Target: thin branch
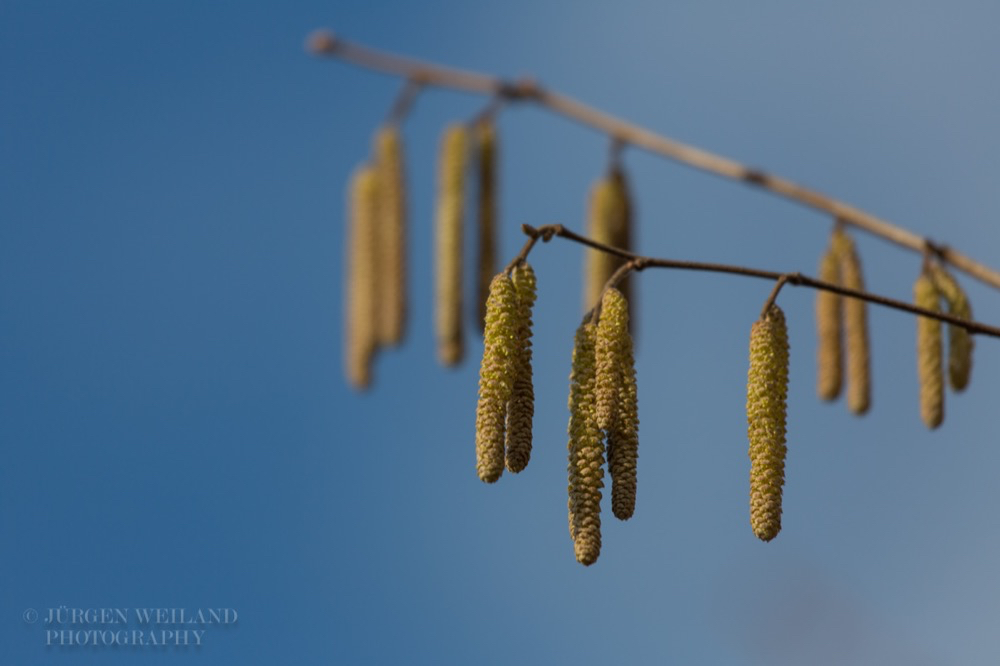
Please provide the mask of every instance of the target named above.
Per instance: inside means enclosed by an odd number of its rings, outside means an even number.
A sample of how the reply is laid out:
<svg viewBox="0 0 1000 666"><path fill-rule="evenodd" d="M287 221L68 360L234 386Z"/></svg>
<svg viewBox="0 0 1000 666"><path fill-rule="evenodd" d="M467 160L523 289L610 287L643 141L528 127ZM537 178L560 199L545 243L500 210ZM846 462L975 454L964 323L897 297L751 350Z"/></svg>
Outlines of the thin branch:
<svg viewBox="0 0 1000 666"><path fill-rule="evenodd" d="M401 124L411 110L413 105L423 86L423 84L413 79L407 79L393 103L387 117L387 123L396 125Z"/></svg>
<svg viewBox="0 0 1000 666"><path fill-rule="evenodd" d="M631 260L632 267L628 270L640 270L649 267L690 270L735 274L777 281L793 285L828 291L891 308L935 319L962 327L972 333L1000 338L1000 328L949 314L925 309L906 302L812 278L797 272L784 273L724 264L674 260L642 256L604 244L571 231L560 225L547 225L537 228L523 224L522 231L531 238L540 237L546 239L558 236L601 251ZM522 251L526 258L527 253Z"/></svg>
<svg viewBox="0 0 1000 666"><path fill-rule="evenodd" d="M929 244L941 260L993 287L1000 289L1000 273L948 247L932 243L927 239L858 208L793 182L698 148L684 144L623 120L569 97L543 88L530 79L512 82L474 72L448 68L349 43L326 31L317 31L308 40L308 50L317 55L334 56L360 66L412 79L424 84L482 94L499 95L511 100L532 101L556 113L603 132L618 141L636 146L701 170L756 186L801 204L832 215L843 223L859 228L905 248L922 253Z"/></svg>
<svg viewBox="0 0 1000 666"><path fill-rule="evenodd" d="M781 289L787 282L789 278L793 274L783 274L776 282L772 290L764 304L761 311L760 319L764 319L771 307L774 303Z"/></svg>

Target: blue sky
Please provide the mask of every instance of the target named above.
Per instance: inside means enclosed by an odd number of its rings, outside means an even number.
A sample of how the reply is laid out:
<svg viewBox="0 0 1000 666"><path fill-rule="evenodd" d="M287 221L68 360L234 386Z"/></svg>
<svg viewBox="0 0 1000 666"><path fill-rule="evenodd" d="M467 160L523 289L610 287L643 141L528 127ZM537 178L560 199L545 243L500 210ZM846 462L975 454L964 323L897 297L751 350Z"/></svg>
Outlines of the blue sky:
<svg viewBox="0 0 1000 666"><path fill-rule="evenodd" d="M0 5L0 363L0 638L5 664L205 663L373 663L994 664L1000 655L999 488L993 399L999 390L1000 343L979 338L971 387L947 398L945 424L930 434L919 421L912 316L871 308L874 408L862 419L815 398L813 292L789 288L780 294L791 337L788 462L783 532L768 545L756 541L748 525L745 390L748 334L771 285L730 276L648 270L638 282L639 494L635 518L622 525L606 512L603 554L590 569L575 563L566 524L566 398L572 335L580 313L581 248L556 240L531 255L540 282L535 331L535 450L527 471L486 487L474 475L474 418L480 342L472 336L465 364L451 371L436 365L433 340L431 236L435 153L442 127L475 115L484 99L435 89L421 96L405 126L410 190L412 315L406 345L378 357L373 391L361 396L347 387L342 364L345 187L399 87L394 78L306 55L302 45L313 28L330 27L348 39L429 60L509 76L533 75L545 84L657 131L801 182L1000 267L1000 100L996 3L797 2L505 2L8 2ZM639 248L651 255L814 273L831 224L811 209L630 149L624 157L636 197ZM605 138L536 108L514 106L500 116L503 257L518 251L521 222L582 227L587 189L604 168ZM233 608L236 624L207 627L200 648L46 647L46 624L23 613L59 608ZM920 263L914 254L856 233L870 289L907 300ZM1000 324L996 291L962 277L978 319Z"/></svg>

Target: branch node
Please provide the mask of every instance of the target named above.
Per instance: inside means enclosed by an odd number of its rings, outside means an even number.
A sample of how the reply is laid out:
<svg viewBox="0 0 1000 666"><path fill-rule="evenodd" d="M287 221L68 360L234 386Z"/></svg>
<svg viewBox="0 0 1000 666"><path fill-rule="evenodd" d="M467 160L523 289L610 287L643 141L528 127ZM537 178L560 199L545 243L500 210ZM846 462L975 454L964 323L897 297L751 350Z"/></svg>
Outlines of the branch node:
<svg viewBox="0 0 1000 666"><path fill-rule="evenodd" d="M334 33L328 30L321 29L312 33L307 39L306 46L306 50L316 55L325 54L332 54L336 52L340 43Z"/></svg>

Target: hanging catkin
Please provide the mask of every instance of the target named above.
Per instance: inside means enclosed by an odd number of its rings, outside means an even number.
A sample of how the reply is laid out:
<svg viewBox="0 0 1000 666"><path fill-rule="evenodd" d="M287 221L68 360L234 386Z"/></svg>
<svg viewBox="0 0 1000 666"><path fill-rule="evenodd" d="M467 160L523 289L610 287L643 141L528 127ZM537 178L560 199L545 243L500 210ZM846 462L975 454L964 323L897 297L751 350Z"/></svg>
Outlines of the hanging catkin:
<svg viewBox="0 0 1000 666"><path fill-rule="evenodd" d="M619 520L627 520L634 515L637 487L638 429L639 421L638 417L637 388L632 339L626 329L622 351L622 382L619 390L618 411L612 430L608 434L608 465L611 477L612 489L612 512Z"/></svg>
<svg viewBox="0 0 1000 666"><path fill-rule="evenodd" d="M569 437L568 494L569 526L574 545L576 559L584 565L590 565L598 559L601 546L600 515L603 481L604 445L596 422L595 405L595 358L596 326L588 322L578 327L574 344L569 402L570 416L568 429Z"/></svg>
<svg viewBox="0 0 1000 666"><path fill-rule="evenodd" d="M587 232L591 239L611 246L630 251L632 246L632 208L626 178L623 170L616 165L607 176L593 185L590 195ZM592 309L601 297L606 282L626 259L590 248L586 253L586 272L584 302L584 310ZM618 285L627 301L631 300L629 282L628 277Z"/></svg>
<svg viewBox="0 0 1000 666"><path fill-rule="evenodd" d="M492 119L484 119L475 125L475 140L477 152L478 192L478 263L477 320L479 328L483 331L486 303L491 279L495 272L496 251L496 163L497 155L495 126Z"/></svg>
<svg viewBox="0 0 1000 666"><path fill-rule="evenodd" d="M817 362L817 393L822 400L835 400L841 392L843 372L842 339L842 298L836 293L824 290L818 290L816 298L816 314L818 341ZM834 248L830 247L823 255L819 269L819 280L840 285L840 273L839 264Z"/></svg>
<svg viewBox="0 0 1000 666"><path fill-rule="evenodd" d="M622 384L625 348L628 332L628 312L627 303L621 292L615 288L610 288L604 293L597 331L596 354L597 379L596 392L597 427L606 432L612 431L615 425Z"/></svg>
<svg viewBox="0 0 1000 666"><path fill-rule="evenodd" d="M967 388L972 366L973 339L968 330L960 326L948 324L948 336L949 358L948 364L949 374L949 382L953 390L959 392ZM965 293L952 275L941 266L935 264L931 272L932 279L948 307L949 314L968 320L972 319L971 306Z"/></svg>
<svg viewBox="0 0 1000 666"><path fill-rule="evenodd" d="M532 334L532 310L536 297L536 280L534 272L530 265L524 261L513 270L512 279L518 301L517 332L517 346L514 359L514 376L512 392L507 413L506 446L506 466L509 471L517 474L526 467L530 459L532 444L532 425L534 409L531 338Z"/></svg>
<svg viewBox="0 0 1000 666"><path fill-rule="evenodd" d="M462 272L464 176L466 163L467 140L465 126L454 124L446 129L442 138L438 177L436 228L437 243L436 256L436 319L438 354L441 363L447 366L455 365L461 361L464 351L464 343L462 329Z"/></svg>
<svg viewBox="0 0 1000 666"><path fill-rule="evenodd" d="M380 185L379 228L377 253L380 291L377 301L379 333L378 337L380 345L395 346L401 342L404 334L406 313L406 200L402 142L398 125L393 123L384 126L377 132L375 141L376 165Z"/></svg>
<svg viewBox="0 0 1000 666"><path fill-rule="evenodd" d="M346 284L346 294L345 367L348 381L356 389L365 389L370 385L372 360L377 346L377 314L378 272L376 264L376 257L378 222L378 179L375 169L364 165L358 168L352 176L349 195L347 257L348 274Z"/></svg>
<svg viewBox="0 0 1000 666"><path fill-rule="evenodd" d="M752 325L750 341L750 364L748 374L747 405L749 456L751 460L750 491L750 516L752 529L757 537L764 541L771 541L781 529L781 508L786 450L786 410L789 356L787 329L783 313L777 305L772 305L766 315Z"/></svg>
<svg viewBox="0 0 1000 666"><path fill-rule="evenodd" d="M847 401L849 409L860 416L869 410L871 402L870 356L866 306L865 301L850 297L844 297L842 306L847 357ZM841 286L860 291L864 291L864 285L859 258L852 239L840 228L834 230L833 241L839 260Z"/></svg>
<svg viewBox="0 0 1000 666"><path fill-rule="evenodd" d="M476 438L477 474L482 481L492 483L498 480L503 473L505 456L504 448L507 410L513 389L519 344L518 325L520 318L520 305L513 281L502 272L493 278L488 299L484 340L484 351L480 370L479 393L476 416Z"/></svg>
<svg viewBox="0 0 1000 666"><path fill-rule="evenodd" d="M917 316L917 348L918 374L920 389L920 404L921 418L929 429L936 429L943 422L943 379L941 321L927 317ZM921 273L913 287L915 305L937 312L940 312L939 293L928 273Z"/></svg>

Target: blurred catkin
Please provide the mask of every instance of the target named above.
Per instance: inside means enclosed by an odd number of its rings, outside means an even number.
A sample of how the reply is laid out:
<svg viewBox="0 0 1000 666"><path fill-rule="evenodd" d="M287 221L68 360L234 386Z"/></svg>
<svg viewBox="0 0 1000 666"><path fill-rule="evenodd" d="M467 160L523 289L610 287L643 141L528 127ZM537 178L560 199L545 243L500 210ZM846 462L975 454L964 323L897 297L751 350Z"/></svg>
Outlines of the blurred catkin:
<svg viewBox="0 0 1000 666"><path fill-rule="evenodd" d="M479 393L476 416L476 438L477 472L482 482L493 483L499 479L504 469L505 451L505 432L507 409L513 390L519 342L518 327L520 316L520 305L513 281L503 273L494 276L488 298L484 342L484 351L480 370Z"/></svg>
<svg viewBox="0 0 1000 666"><path fill-rule="evenodd" d="M477 122L475 129L475 137L478 179L478 260L477 319L479 329L483 331L486 305L491 280L496 270L496 218L497 214L496 187L496 166L497 154L495 126L491 118Z"/></svg>
<svg viewBox="0 0 1000 666"><path fill-rule="evenodd" d="M835 400L841 392L843 375L842 338L842 298L836 293L819 289L816 296L816 315L818 340L817 363L817 393L822 400ZM832 246L824 254L821 260L819 270L819 280L840 285L840 275L839 262Z"/></svg>
<svg viewBox="0 0 1000 666"><path fill-rule="evenodd" d="M464 195L464 175L466 166L467 132L463 125L455 124L446 128L442 138L438 172L436 224L436 323L439 361L444 365L451 366L460 363L464 353L464 342L462 328L462 266Z"/></svg>
<svg viewBox="0 0 1000 666"><path fill-rule="evenodd" d="M941 321L927 317L917 316L917 354L921 417L928 428L935 429L942 423L944 406ZM939 293L933 281L927 273L921 273L913 287L915 305L937 312L941 311Z"/></svg>
<svg viewBox="0 0 1000 666"><path fill-rule="evenodd" d="M569 439L568 490L569 526L574 545L576 559L584 565L590 565L598 559L601 546L600 515L603 481L604 445L596 422L595 405L595 389L596 367L595 360L596 326L588 321L577 329L574 345L569 400L570 417L568 429Z"/></svg>
<svg viewBox="0 0 1000 666"><path fill-rule="evenodd" d="M847 361L847 401L849 409L860 416L869 410L871 402L871 385L869 339L865 301L850 297L842 297L843 316ZM860 291L865 290L860 263L853 240L842 229L836 228L833 235L833 243L839 259L841 286Z"/></svg>
<svg viewBox="0 0 1000 666"><path fill-rule="evenodd" d="M781 508L786 450L786 410L789 358L788 336L784 314L777 305L772 305L765 316L754 323L751 330L747 396L747 410L749 449L751 464L750 487L750 515L752 528L756 536L764 541L771 541L781 529Z"/></svg>
<svg viewBox="0 0 1000 666"><path fill-rule="evenodd" d="M959 392L964 390L968 384L972 367L973 337L964 327L948 324L949 363L949 382L953 390ZM949 314L968 320L972 319L971 306L965 293L953 276L940 265L934 265L931 270L931 278L947 305Z"/></svg>
<svg viewBox="0 0 1000 666"><path fill-rule="evenodd" d="M530 459L532 444L532 425L534 409L531 338L532 334L532 310L536 297L536 280L534 272L530 265L525 262L513 269L512 278L516 293L518 306L516 326L517 344L514 360L514 375L512 392L507 413L506 446L506 468L516 474L526 467Z"/></svg>
<svg viewBox="0 0 1000 666"><path fill-rule="evenodd" d="M378 177L374 168L363 166L354 171L350 185L348 211L347 271L346 294L345 367L348 381L356 389L361 390L369 387L371 380L371 365L377 345L377 313L378 273L376 261L378 222Z"/></svg>
<svg viewBox="0 0 1000 666"><path fill-rule="evenodd" d="M378 258L379 288L378 308L379 344L387 346L396 346L403 340L406 318L406 200L402 142L398 124L387 124L377 132L375 142L376 165L380 185L379 228L377 254Z"/></svg>
<svg viewBox="0 0 1000 666"><path fill-rule="evenodd" d="M620 167L614 166L607 176L593 185L590 194L587 230L588 236L598 242L629 251L632 249L632 206L625 173ZM602 296L604 285L611 276L626 260L599 250L589 249L586 253L584 311L593 308ZM630 281L627 277L618 286L628 302L632 302Z"/></svg>
<svg viewBox="0 0 1000 666"><path fill-rule="evenodd" d="M612 512L619 520L628 520L634 513L637 488L638 424L637 387L632 340L626 330L622 353L622 381L619 391L618 412L614 421L614 426L608 433L607 455L612 487Z"/></svg>

